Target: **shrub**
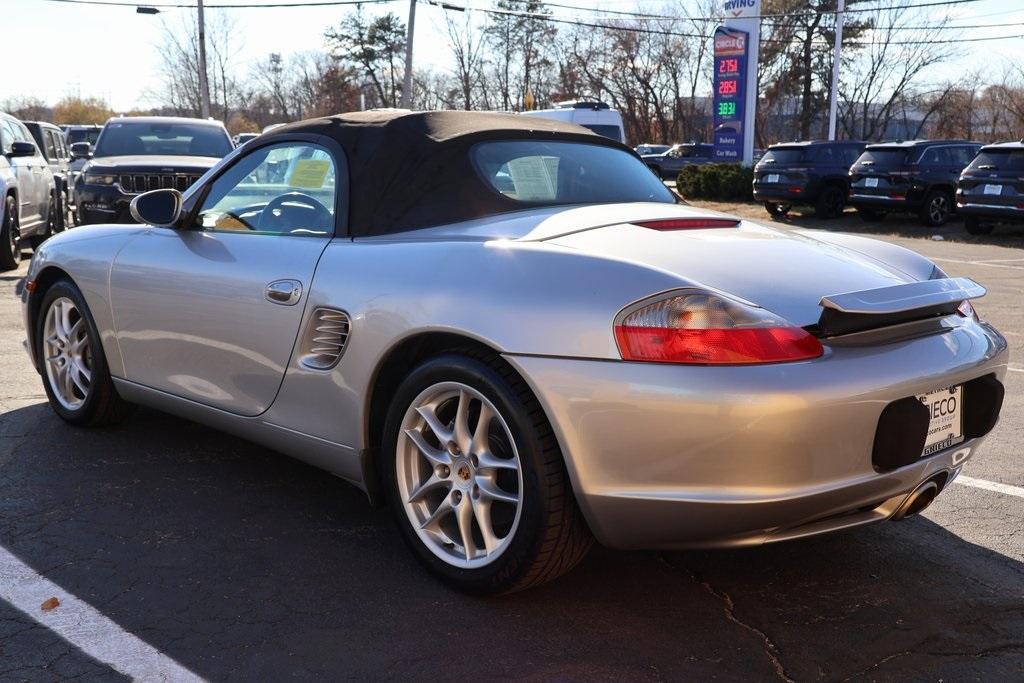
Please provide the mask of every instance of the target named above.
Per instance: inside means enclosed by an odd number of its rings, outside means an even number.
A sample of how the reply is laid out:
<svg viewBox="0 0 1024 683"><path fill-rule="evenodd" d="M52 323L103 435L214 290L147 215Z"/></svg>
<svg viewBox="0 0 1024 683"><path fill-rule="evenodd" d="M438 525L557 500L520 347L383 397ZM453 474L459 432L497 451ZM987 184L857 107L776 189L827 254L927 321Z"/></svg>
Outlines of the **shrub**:
<svg viewBox="0 0 1024 683"><path fill-rule="evenodd" d="M702 199L716 201L749 201L752 195L753 169L736 164L709 164L705 165L691 165L684 167L677 180L677 190L685 199Z"/></svg>

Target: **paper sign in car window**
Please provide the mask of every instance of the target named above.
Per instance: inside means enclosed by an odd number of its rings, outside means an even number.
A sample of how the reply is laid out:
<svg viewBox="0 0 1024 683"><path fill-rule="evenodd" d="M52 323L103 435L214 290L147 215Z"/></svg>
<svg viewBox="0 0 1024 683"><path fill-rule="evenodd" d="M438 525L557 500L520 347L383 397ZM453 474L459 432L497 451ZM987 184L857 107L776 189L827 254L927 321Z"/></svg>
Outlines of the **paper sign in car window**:
<svg viewBox="0 0 1024 683"><path fill-rule="evenodd" d="M329 160L309 159L303 159L295 162L292 172L287 184L292 187L310 189L319 189L323 187L327 175L330 169L330 164Z"/></svg>
<svg viewBox="0 0 1024 683"><path fill-rule="evenodd" d="M538 201L555 199L555 184L547 165L541 157L537 156L515 158L506 163L516 192L516 198L522 201Z"/></svg>

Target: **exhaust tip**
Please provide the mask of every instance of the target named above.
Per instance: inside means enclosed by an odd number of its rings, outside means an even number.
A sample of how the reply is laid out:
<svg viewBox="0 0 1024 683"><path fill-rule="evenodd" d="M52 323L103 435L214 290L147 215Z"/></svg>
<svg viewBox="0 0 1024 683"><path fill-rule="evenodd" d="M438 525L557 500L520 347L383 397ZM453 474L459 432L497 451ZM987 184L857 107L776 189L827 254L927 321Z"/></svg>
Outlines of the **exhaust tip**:
<svg viewBox="0 0 1024 683"><path fill-rule="evenodd" d="M898 521L920 513L930 506L940 492L948 476L944 473L924 482L915 489L900 506L893 515L891 519Z"/></svg>

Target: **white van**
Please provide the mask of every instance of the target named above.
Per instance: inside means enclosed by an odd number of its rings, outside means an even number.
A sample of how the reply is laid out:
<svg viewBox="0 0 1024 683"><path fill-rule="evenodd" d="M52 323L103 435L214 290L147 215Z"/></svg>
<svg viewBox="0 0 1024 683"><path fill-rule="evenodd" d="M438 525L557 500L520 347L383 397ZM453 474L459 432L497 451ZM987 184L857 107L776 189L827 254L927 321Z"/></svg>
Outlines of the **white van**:
<svg viewBox="0 0 1024 683"><path fill-rule="evenodd" d="M625 142L624 128L621 116L618 111L610 108L606 103L590 100L571 100L573 101L557 102L554 109L523 111L522 115L553 119L576 124L587 128L596 133L621 142Z"/></svg>

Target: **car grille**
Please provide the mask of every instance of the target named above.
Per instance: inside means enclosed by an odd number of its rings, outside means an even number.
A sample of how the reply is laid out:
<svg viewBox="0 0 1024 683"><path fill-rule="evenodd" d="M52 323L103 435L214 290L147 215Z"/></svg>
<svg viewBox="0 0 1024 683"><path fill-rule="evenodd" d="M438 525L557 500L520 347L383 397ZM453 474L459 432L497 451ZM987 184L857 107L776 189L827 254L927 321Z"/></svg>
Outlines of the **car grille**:
<svg viewBox="0 0 1024 683"><path fill-rule="evenodd" d="M348 340L350 329L350 320L348 315L342 311L326 308L318 308L313 313L303 338L301 349L301 364L312 369L325 370L334 367L342 356Z"/></svg>
<svg viewBox="0 0 1024 683"><path fill-rule="evenodd" d="M135 194L158 189L176 189L180 191L184 191L199 179L200 174L173 173L158 173L154 174L123 174L119 176L119 185L124 193Z"/></svg>

